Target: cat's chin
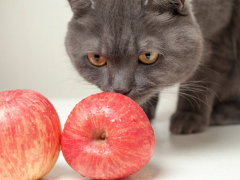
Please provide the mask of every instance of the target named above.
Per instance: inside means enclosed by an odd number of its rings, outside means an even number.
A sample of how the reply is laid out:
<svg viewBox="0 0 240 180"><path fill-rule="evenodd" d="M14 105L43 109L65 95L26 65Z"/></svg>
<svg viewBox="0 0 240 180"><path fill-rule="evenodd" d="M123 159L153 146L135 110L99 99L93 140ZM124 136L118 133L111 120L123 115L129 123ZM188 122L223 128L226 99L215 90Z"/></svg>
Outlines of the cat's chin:
<svg viewBox="0 0 240 180"><path fill-rule="evenodd" d="M130 98L141 106L147 104L149 100L149 98L150 100L152 96L149 94L144 95L132 96L134 95L130 96L132 95L128 95L129 99Z"/></svg>

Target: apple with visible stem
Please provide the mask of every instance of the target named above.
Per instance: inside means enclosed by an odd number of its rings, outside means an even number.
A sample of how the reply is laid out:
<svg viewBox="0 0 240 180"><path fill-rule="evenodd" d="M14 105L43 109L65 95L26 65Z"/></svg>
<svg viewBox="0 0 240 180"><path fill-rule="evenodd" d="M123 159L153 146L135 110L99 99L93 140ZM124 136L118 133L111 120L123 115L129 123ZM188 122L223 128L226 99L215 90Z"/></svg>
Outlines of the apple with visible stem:
<svg viewBox="0 0 240 180"><path fill-rule="evenodd" d="M155 144L154 132L152 128L149 120L141 107L131 99L121 94L107 92L103 92L87 97L77 104L69 115L64 127L62 137L61 144L63 155L68 163L72 168L83 176L89 177L95 179L117 179L126 177L137 172L147 164L152 156L154 150Z"/></svg>
<svg viewBox="0 0 240 180"><path fill-rule="evenodd" d="M52 169L58 158L60 150L61 134L61 127L58 115L54 107L44 96L37 92L30 90L24 90L16 90L0 92L0 180L20 179L23 180L39 179L48 173Z"/></svg>

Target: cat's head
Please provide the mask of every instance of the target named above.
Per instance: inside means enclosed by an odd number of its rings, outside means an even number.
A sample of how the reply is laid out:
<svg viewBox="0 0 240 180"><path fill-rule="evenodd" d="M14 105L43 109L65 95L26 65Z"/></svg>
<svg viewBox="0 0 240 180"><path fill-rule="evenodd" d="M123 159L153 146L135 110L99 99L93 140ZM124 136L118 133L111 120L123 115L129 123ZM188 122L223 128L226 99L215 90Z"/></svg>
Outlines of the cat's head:
<svg viewBox="0 0 240 180"><path fill-rule="evenodd" d="M140 104L142 104L163 88L170 85L184 81L194 73L200 62L202 51L202 39L200 30L193 15L189 1L179 0L69 0L74 15L68 26L68 31L65 42L67 51L73 64L81 76L91 83L96 84L102 91L111 91L125 94Z"/></svg>

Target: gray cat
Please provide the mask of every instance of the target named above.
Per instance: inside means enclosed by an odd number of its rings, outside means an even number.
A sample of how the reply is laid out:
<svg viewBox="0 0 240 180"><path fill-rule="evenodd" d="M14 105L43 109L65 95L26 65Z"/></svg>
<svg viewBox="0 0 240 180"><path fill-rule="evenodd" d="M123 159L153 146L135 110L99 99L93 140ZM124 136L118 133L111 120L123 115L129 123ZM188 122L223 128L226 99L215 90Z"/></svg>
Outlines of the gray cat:
<svg viewBox="0 0 240 180"><path fill-rule="evenodd" d="M104 91L117 92L128 96L141 105L150 119L154 117L155 109L158 99L158 95L161 90L176 83L180 83L178 108L171 119L170 128L171 132L177 134L187 134L201 132L211 125L217 125L236 124L240 123L240 15L240 0L194 0L190 1L186 0L68 0L74 15L69 23L67 36L65 41L66 49L74 66L81 76L89 82L94 84Z"/></svg>

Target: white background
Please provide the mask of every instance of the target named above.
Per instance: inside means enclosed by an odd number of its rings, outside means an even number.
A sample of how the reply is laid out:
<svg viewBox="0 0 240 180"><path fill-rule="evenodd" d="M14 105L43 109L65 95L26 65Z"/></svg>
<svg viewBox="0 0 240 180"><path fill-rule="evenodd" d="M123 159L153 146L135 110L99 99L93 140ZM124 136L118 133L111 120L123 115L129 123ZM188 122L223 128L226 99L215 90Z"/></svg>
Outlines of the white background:
<svg viewBox="0 0 240 180"><path fill-rule="evenodd" d="M64 97L68 98L75 97L81 97L82 92L88 95L100 91L94 86L90 85L81 79L72 66L65 50L64 41L67 28L67 24L71 17L72 13L67 0L0 0L0 91L15 89L32 89L37 91L49 98L52 97Z"/></svg>
<svg viewBox="0 0 240 180"><path fill-rule="evenodd" d="M85 82L76 72L72 66L65 50L64 44L64 40L67 28L67 24L71 17L72 13L68 4L67 0L0 0L0 91L15 89L31 89L41 93L50 99L59 114L62 126L63 127L68 115L75 104L85 97L89 95L100 91L95 87ZM172 135L168 129L169 123L169 119L175 108L177 99L177 86L162 94L161 102L154 120L153 127L155 131L156 139L156 147L153 157L147 166L136 174L124 180L128 180L226 180L240 180L240 126L213 127L202 133L193 135L183 136ZM42 180L51 180L64 179L68 180L87 179L83 178L69 167L65 161L62 155L60 155L58 162L51 172Z"/></svg>

